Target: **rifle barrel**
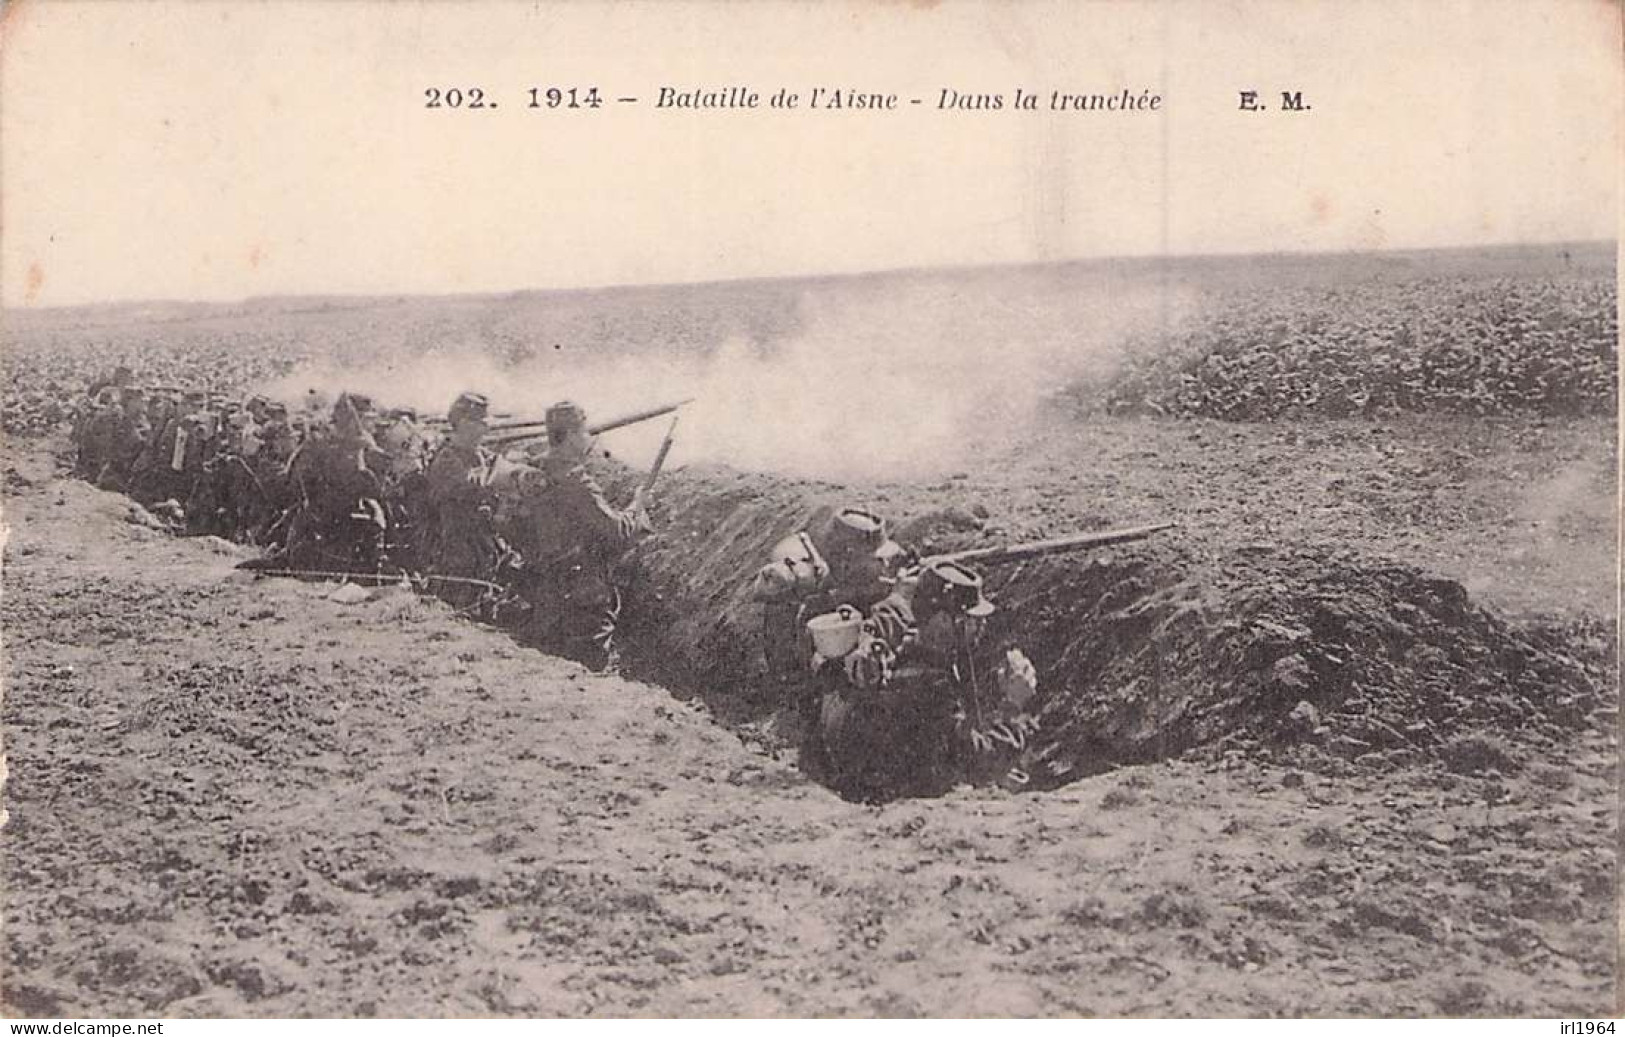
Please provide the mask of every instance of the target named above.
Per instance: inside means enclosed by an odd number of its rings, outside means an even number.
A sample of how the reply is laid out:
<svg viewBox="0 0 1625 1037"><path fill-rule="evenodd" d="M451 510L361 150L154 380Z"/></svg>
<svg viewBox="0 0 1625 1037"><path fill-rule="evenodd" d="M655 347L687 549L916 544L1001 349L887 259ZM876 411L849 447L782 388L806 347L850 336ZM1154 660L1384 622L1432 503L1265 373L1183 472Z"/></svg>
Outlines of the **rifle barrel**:
<svg viewBox="0 0 1625 1037"><path fill-rule="evenodd" d="M539 422L525 422L513 423L506 420L515 417L510 411L489 415L499 421L488 426L488 430L501 430L529 425L539 424ZM446 417L438 415L428 415L417 419L418 424L435 426L448 425L449 421Z"/></svg>
<svg viewBox="0 0 1625 1037"><path fill-rule="evenodd" d="M1118 530L1078 534L1023 544L971 549L937 556L930 560L992 564L1016 561L1067 551L1108 546L1144 539L1158 532L1175 527L1177 523L1166 522Z"/></svg>
<svg viewBox="0 0 1625 1037"><path fill-rule="evenodd" d="M673 403L633 413L587 426L587 434L594 436L673 413L694 399L686 398ZM545 436L545 427L532 431L525 431L520 428L533 428L546 425L545 420L511 424L503 428L516 430L502 435L486 437L485 445L496 447Z"/></svg>
<svg viewBox="0 0 1625 1037"><path fill-rule="evenodd" d="M588 426L588 435L597 435L673 413L694 399L690 397L671 403Z"/></svg>
<svg viewBox="0 0 1625 1037"><path fill-rule="evenodd" d="M488 424L488 431L497 432L513 430L537 428L543 427L546 423L545 419L524 419L513 421L501 421ZM436 419L436 423L446 423L444 419ZM511 417L511 415L502 415L501 417Z"/></svg>

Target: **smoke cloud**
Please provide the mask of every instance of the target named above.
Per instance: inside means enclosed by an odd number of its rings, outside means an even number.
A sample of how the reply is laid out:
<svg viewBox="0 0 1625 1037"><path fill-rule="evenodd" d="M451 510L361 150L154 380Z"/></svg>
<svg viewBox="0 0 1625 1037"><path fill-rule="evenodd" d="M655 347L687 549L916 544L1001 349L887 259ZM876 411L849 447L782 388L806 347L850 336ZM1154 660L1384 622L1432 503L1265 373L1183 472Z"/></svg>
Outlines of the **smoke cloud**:
<svg viewBox="0 0 1625 1037"><path fill-rule="evenodd" d="M489 341L473 330L406 357L386 355L368 365L310 364L270 386L267 393L295 405L312 388L330 398L344 390L369 392L380 405L412 406L438 416L463 389L484 392L498 411L531 419L559 399L575 399L594 422L687 397L669 465L721 462L734 467L837 482L928 479L943 476L1017 440L1032 426L1047 396L1079 380L1106 377L1128 346L1181 319L1187 305L1179 294L1145 281L1089 284L1028 269L969 284L944 277L880 283L811 284L796 301L794 322L770 331L735 332L682 353L643 343L592 341L526 343L515 361L511 342ZM652 462L668 418L606 434L601 445L634 466Z"/></svg>

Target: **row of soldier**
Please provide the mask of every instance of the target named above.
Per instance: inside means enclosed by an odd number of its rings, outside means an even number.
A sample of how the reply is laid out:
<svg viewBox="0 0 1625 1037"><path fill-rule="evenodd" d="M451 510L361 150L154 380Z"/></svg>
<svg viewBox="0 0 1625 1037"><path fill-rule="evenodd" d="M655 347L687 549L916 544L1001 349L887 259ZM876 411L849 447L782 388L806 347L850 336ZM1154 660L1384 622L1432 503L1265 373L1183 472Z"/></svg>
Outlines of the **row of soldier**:
<svg viewBox="0 0 1625 1037"><path fill-rule="evenodd" d="M342 393L327 416L257 396L241 402L196 391L157 390L110 383L98 387L74 422L77 471L102 487L126 492L180 529L250 542L266 551L254 567L293 574L414 574L460 609L516 608L536 640L602 669L615 661L614 631L621 601L610 571L621 553L650 528L641 488L627 508L613 507L586 468L593 443L583 408L565 401L545 414L545 446L518 460L484 447L490 407L484 395L463 392L450 406L442 431L426 427L409 409L380 410L364 394Z"/></svg>
<svg viewBox="0 0 1625 1037"><path fill-rule="evenodd" d="M462 393L449 408L442 431L426 429L409 410L377 410L365 395L342 394L326 419L258 396L239 404L197 392L155 392L114 385L102 387L76 425L80 473L110 488L122 489L193 530L250 541L267 549L263 568L291 573L408 571L425 575L433 592L464 609L518 601L521 627L531 640L596 667L612 665L621 600L613 570L616 561L650 526L641 488L626 509L613 506L584 466L593 444L583 409L560 402L546 412L546 449L517 461L487 448L489 403L481 394ZM805 767L852 796L936 790L961 777L1025 784L1031 756L1037 676L1020 649L984 636L992 610L977 572L949 560L922 560L890 537L882 517L847 507L820 526L784 539L745 590L763 611L762 639L769 671L779 678L788 708L800 716Z"/></svg>

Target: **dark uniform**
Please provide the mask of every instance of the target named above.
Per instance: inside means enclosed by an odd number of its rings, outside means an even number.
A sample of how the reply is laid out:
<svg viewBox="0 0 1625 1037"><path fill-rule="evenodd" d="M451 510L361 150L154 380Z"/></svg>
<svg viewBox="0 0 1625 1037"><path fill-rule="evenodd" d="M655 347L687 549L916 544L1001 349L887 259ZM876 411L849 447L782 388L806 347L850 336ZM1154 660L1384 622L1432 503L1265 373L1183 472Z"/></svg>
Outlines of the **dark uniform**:
<svg viewBox="0 0 1625 1037"><path fill-rule="evenodd" d="M289 463L290 491L297 497L288 521L287 548L288 563L295 568L319 570L370 571L379 567L385 524L381 503L382 483L376 469L382 455L363 423L363 413L370 410L370 399L343 393L334 407L333 425L322 435L308 437L299 447Z"/></svg>
<svg viewBox="0 0 1625 1037"><path fill-rule="evenodd" d="M265 544L273 539L273 530L281 531L277 524L294 502L290 492L289 465L299 446L295 431L288 425L286 405L275 402L265 404L263 421L256 429L257 448L251 456L245 458L252 476L254 495L248 506L240 511L241 531L251 543Z"/></svg>
<svg viewBox="0 0 1625 1037"><path fill-rule="evenodd" d="M387 458L383 472L384 493L383 502L389 526L386 549L392 564L409 571L421 570L426 557L418 552L427 535L419 523L427 492L426 470L433 455L431 438L417 425L416 413L408 409L398 408L389 411L374 429L375 438Z"/></svg>
<svg viewBox="0 0 1625 1037"><path fill-rule="evenodd" d="M487 397L476 393L462 393L454 402L447 415L452 432L431 457L422 478L422 505L412 511L410 522L419 531L415 538L414 555L431 573L455 578L433 583L434 592L458 608L471 607L484 597L487 591L476 583L457 583L454 579L490 580L506 551L493 526L494 496L488 484L493 455L478 445L488 408Z"/></svg>
<svg viewBox="0 0 1625 1037"><path fill-rule="evenodd" d="M810 619L848 607L863 615L888 594L906 552L887 535L884 519L860 508L842 508L815 534L803 531L781 540L772 550L770 561L755 574L750 589L752 600L763 603L762 647L769 674L781 683L786 705L797 710L801 727L802 767L811 774L821 775L828 769L819 729L822 701L827 682L815 673L815 651L806 625Z"/></svg>
<svg viewBox="0 0 1625 1037"><path fill-rule="evenodd" d="M81 423L77 470L86 478L104 486L123 485L123 476L128 474L116 472L116 460L123 434L129 424L126 407L117 399L115 390L105 388L96 398Z"/></svg>
<svg viewBox="0 0 1625 1037"><path fill-rule="evenodd" d="M112 421L111 439L100 445L103 462L97 474L98 482L110 488L119 488L131 493L134 488L134 474L139 459L152 440L154 430L146 415L146 401L140 390L126 389L122 391L118 409L109 415ZM99 431L106 435L108 426L103 425Z"/></svg>
<svg viewBox="0 0 1625 1037"><path fill-rule="evenodd" d="M258 431L249 411L227 407L213 441L211 451L203 466L203 475L194 492L195 504L188 507L188 517L196 530L229 537L237 530L248 528L261 495L258 478L252 470L251 461L261 448Z"/></svg>
<svg viewBox="0 0 1625 1037"><path fill-rule="evenodd" d="M614 635L621 608L621 595L613 574L614 564L649 526L641 508L615 509L584 466L585 413L573 403L560 403L546 412L550 452L524 490L510 533L525 563L519 590L531 607L524 633L542 646L598 669L610 668L617 662Z"/></svg>
<svg viewBox="0 0 1625 1037"><path fill-rule="evenodd" d="M156 502L172 501L179 505L186 501L192 492L196 471L189 469L189 461L198 454L199 439L204 433L202 414L205 400L202 393L188 391L178 404L166 408L162 424L156 427L150 442L133 464L141 499ZM197 468L201 467L201 457L197 461Z"/></svg>
<svg viewBox="0 0 1625 1037"><path fill-rule="evenodd" d="M1024 784L1025 776L1016 768L1035 724L1025 710L1036 690L1036 675L1020 650L990 651L980 641L981 621L995 609L981 594L982 578L964 566L940 561L922 569L912 589L906 581L869 611L856 646L842 658L824 661L820 673L826 684L820 707L820 736L834 787L852 798L939 793L960 777L977 781L1010 773L1013 784Z"/></svg>
<svg viewBox="0 0 1625 1037"><path fill-rule="evenodd" d="M807 620L847 604L864 611L890 593L892 577L906 552L887 536L884 519L858 508L843 508L815 535L804 531L782 539L772 550L769 562L755 574L750 591L752 599L763 604L762 643L769 672L782 678L805 674L812 655L804 628Z"/></svg>

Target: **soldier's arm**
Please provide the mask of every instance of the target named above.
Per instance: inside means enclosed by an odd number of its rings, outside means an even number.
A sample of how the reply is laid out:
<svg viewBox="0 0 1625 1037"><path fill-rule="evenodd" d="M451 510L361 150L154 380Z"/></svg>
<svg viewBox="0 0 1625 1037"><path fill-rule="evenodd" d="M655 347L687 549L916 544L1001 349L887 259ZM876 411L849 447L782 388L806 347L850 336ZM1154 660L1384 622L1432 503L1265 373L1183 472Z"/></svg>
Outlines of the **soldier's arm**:
<svg viewBox="0 0 1625 1037"><path fill-rule="evenodd" d="M316 485L318 462L315 449L308 443L301 443L290 456L284 472L286 484L294 497L304 497L308 499Z"/></svg>
<svg viewBox="0 0 1625 1037"><path fill-rule="evenodd" d="M647 527L638 509L617 510L610 504L595 480L583 468L578 468L565 475L571 517L581 530L598 543L620 547L629 546Z"/></svg>
<svg viewBox="0 0 1625 1037"><path fill-rule="evenodd" d="M379 497L383 495L384 487L382 469L376 469L370 465L370 452L365 448L360 448L354 456L355 487L361 497Z"/></svg>

